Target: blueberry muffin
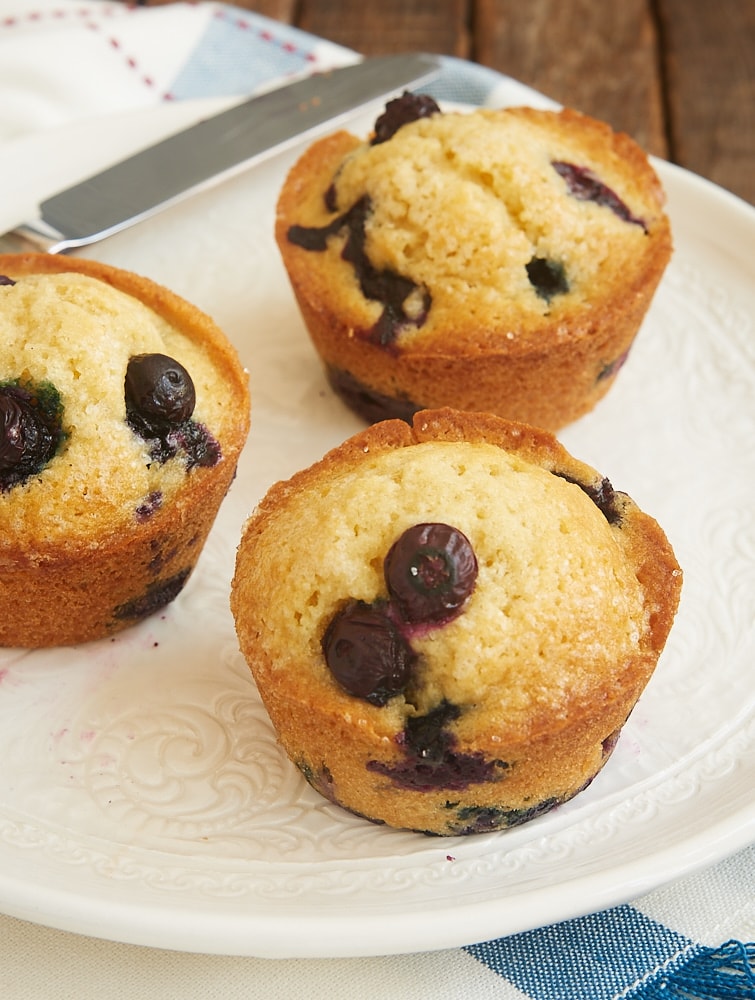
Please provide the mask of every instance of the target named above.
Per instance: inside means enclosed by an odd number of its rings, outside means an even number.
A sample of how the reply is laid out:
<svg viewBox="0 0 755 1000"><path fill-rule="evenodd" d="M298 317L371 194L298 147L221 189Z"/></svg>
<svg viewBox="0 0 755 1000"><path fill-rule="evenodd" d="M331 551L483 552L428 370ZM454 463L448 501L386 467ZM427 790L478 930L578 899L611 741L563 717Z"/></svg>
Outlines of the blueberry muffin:
<svg viewBox="0 0 755 1000"><path fill-rule="evenodd" d="M0 645L34 647L75 644L114 633L165 606L177 596L190 575L230 483L250 425L247 377L232 346L210 318L170 291L132 273L80 259L34 254L0 257L0 573Z"/></svg>
<svg viewBox="0 0 755 1000"><path fill-rule="evenodd" d="M443 406L488 412L554 430L590 411L610 388L633 342L671 254L671 235L661 185L645 154L627 135L614 133L609 126L571 110L558 112L521 108L443 114L429 97L407 95L388 104L369 142L341 130L314 143L291 169L279 197L275 236L305 323L334 390L361 416L370 421L393 417L408 419L417 409Z"/></svg>
<svg viewBox="0 0 755 1000"><path fill-rule="evenodd" d="M287 482L275 484L244 526L230 598L239 641L282 745L313 787L333 802L375 822L441 835L462 835L505 828L528 820L579 793L603 767L663 648L676 611L682 578L670 544L658 524L594 469L571 457L550 433L490 415L444 409L417 413L411 426L401 419L375 423Z"/></svg>

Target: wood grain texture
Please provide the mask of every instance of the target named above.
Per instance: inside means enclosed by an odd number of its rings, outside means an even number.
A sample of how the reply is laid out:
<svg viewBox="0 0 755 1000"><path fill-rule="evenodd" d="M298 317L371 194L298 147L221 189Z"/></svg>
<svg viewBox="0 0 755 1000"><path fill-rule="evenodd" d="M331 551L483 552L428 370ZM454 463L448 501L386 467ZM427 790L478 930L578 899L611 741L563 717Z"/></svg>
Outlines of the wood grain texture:
<svg viewBox="0 0 755 1000"><path fill-rule="evenodd" d="M609 122L615 129L629 132L646 150L665 157L669 151L664 127L662 91L658 59L658 37L646 0L623 0L619 3L596 3L592 0L530 0L525 5L518 0L478 0L476 7L474 58L479 62L509 74L569 106Z"/></svg>
<svg viewBox="0 0 755 1000"><path fill-rule="evenodd" d="M302 0L297 24L303 29L369 55L402 51L421 50L463 56L468 54L470 44L467 29L467 0L381 0L377 2L324 2L320 0Z"/></svg>
<svg viewBox="0 0 755 1000"><path fill-rule="evenodd" d="M688 0L661 0L659 7L665 66L670 158L755 203L755 2L751 0L719 0L715 3L695 2Z"/></svg>

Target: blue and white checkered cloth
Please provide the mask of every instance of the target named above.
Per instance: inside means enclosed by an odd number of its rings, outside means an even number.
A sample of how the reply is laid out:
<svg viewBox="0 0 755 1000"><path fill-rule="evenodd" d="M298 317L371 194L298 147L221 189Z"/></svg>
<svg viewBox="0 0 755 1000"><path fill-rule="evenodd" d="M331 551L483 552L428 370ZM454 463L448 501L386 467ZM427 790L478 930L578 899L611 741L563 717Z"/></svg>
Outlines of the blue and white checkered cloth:
<svg viewBox="0 0 755 1000"><path fill-rule="evenodd" d="M427 953L357 959L276 960L180 954L85 938L0 916L0 996L5 1000L88 1000L95 997L168 1000L319 997L376 1000L688 1000L755 1000L755 845L722 862L626 904L605 911L459 949ZM150 106L160 101L253 93L280 78L353 61L355 53L269 19L224 4L204 3L142 8L95 0L0 0L0 164L3 143L33 131L108 112ZM492 106L524 100L547 103L547 99L490 70L448 57L433 92L438 98Z"/></svg>

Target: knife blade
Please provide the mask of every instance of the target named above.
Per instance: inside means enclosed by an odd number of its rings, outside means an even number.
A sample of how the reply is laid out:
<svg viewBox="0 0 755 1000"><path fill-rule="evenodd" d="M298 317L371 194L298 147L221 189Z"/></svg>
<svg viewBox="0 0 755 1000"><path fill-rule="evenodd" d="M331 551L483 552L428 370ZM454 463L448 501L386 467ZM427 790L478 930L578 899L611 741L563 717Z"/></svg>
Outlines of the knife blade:
<svg viewBox="0 0 755 1000"><path fill-rule="evenodd" d="M403 89L423 85L440 72L440 59L424 52L367 58L352 65L318 73L249 99L184 129L39 203L39 218L22 224L0 238L0 252L39 251L57 253L94 243L156 214L186 197L215 185L271 155L341 124L367 105Z"/></svg>

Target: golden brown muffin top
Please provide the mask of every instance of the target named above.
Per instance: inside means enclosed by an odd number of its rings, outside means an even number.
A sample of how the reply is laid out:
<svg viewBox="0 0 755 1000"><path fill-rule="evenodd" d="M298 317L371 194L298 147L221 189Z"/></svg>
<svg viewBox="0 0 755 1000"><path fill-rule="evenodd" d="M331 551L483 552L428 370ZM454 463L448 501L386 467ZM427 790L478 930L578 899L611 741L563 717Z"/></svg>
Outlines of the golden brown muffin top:
<svg viewBox="0 0 755 1000"><path fill-rule="evenodd" d="M96 273L80 273L81 261L69 272L61 262L48 273L31 273L25 264L13 273L13 260L5 258L4 273L11 271L15 284L0 286L0 384L17 381L23 386L53 387L60 399L62 440L54 456L37 475L0 492L0 507L6 537L17 543L91 536L93 540L133 520L136 507L158 491L163 502L169 502L186 480L187 466L181 454L164 462L151 461L147 443L127 425L124 380L129 359L134 355L160 353L179 361L190 373L197 394L193 418L220 438L234 422L246 423L247 417L229 412L229 394L241 408L248 405L242 379L233 387L223 358L213 358L212 346L202 343L202 325L213 327L209 319L187 305L187 325L182 328L179 316L162 315L147 302L100 279ZM160 309L158 287L135 278L135 286L155 297L156 309Z"/></svg>
<svg viewBox="0 0 755 1000"><path fill-rule="evenodd" d="M341 133L313 147L312 157L297 169L299 180L283 208L288 220L306 227L321 226L368 196L365 251L374 269L407 277L418 286L416 312L422 310L422 293L428 292L432 302L426 322L402 328L402 340L431 336L433 329L500 328L516 308L517 331L598 301L624 287L631 294L631 276L651 247L649 236L662 228L664 243L668 238L661 186L644 153L628 136L613 132L607 125L572 111L554 112L523 108L435 114L403 125L389 140L373 145ZM339 296L356 308L359 292L349 272L351 265L339 257L347 236L344 230L332 238L329 259ZM528 275L533 260L543 262L565 281L565 291L547 296ZM571 188L581 183L599 184L597 197L575 197ZM322 198L332 179L331 211ZM371 303L377 320L381 306ZM308 173L308 188L301 183Z"/></svg>
<svg viewBox="0 0 755 1000"><path fill-rule="evenodd" d="M595 471L573 460L544 432L478 415L455 416L451 411L418 414L413 431L400 421L375 425L288 482L273 488L249 522L239 552L232 604L240 632L266 665L267 684L285 683L305 698L331 699L334 713L386 733L401 729L407 716L420 714L445 701L465 708L463 725L519 733L569 714L624 683L624 674L645 673L663 641L677 602L669 597L665 622L651 624L657 597L646 585L647 546L656 546L665 586L676 565L661 531L622 494L615 494L615 517L607 517L585 490L601 480ZM420 659L408 690L378 709L340 690L328 670L320 645L329 622L350 598L372 603L387 598L383 566L388 549L407 527L427 521L448 523L468 536L478 560L479 576L467 606L453 621L416 633L411 642ZM466 441L453 422L474 432Z"/></svg>

